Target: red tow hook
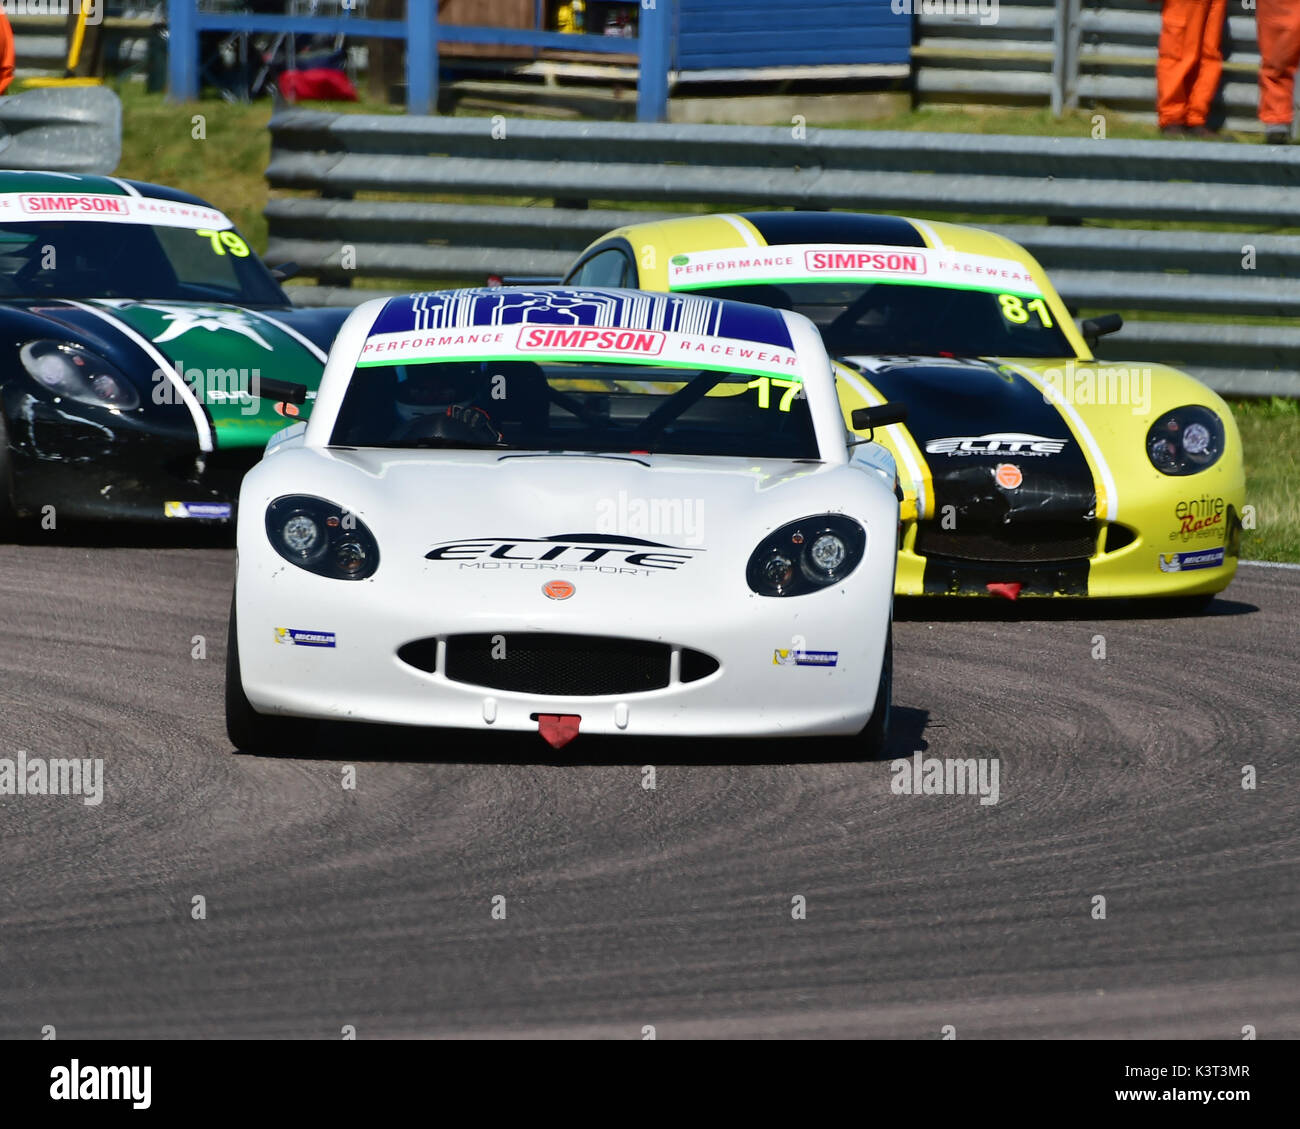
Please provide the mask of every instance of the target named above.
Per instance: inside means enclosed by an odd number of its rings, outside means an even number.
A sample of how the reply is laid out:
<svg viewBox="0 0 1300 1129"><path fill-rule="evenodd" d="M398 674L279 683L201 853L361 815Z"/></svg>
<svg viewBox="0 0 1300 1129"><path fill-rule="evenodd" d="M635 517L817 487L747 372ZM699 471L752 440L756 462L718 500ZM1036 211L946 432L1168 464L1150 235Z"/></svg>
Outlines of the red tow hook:
<svg viewBox="0 0 1300 1129"><path fill-rule="evenodd" d="M991 594L1002 596L1013 601L1017 599L1023 584L1016 582L990 582L986 584L986 588Z"/></svg>
<svg viewBox="0 0 1300 1129"><path fill-rule="evenodd" d="M539 715L537 717L540 734L554 750L562 748L578 735L581 719L580 715Z"/></svg>

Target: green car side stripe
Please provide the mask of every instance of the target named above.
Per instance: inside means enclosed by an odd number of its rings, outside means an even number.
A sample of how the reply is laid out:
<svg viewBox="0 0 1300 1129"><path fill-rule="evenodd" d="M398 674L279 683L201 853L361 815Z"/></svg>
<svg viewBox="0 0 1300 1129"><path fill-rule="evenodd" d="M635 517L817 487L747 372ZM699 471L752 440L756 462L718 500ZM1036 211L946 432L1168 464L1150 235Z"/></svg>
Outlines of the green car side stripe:
<svg viewBox="0 0 1300 1129"><path fill-rule="evenodd" d="M158 367L159 374L165 376L169 395L173 395L180 399L189 410L195 426L200 451L209 452L214 449L214 439L211 421L196 395L174 372L167 357L147 338L94 304L68 298L67 303L112 325L147 354Z"/></svg>
<svg viewBox="0 0 1300 1129"><path fill-rule="evenodd" d="M303 384L314 394L319 385L323 367L322 352L302 335L271 317L231 305L145 302L96 301L93 308L149 343L152 350L168 361L170 388L183 383L205 410L215 432L216 448L263 447L271 435L308 414L286 418L271 401L253 397L249 389L263 377ZM155 373L153 395L164 396L164 377Z"/></svg>

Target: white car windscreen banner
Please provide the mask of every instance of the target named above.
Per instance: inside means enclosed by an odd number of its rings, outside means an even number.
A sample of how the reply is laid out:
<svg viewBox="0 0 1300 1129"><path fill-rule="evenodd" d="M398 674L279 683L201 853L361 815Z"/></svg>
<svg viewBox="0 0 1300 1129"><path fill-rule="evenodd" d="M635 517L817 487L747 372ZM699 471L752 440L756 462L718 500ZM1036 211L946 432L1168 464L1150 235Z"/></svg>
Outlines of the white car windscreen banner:
<svg viewBox="0 0 1300 1129"><path fill-rule="evenodd" d="M954 288L1041 297L1043 292L1026 267L1017 261L955 251L892 246L814 244L702 251L672 255L668 267L669 290L682 291L729 285L821 282L834 283L889 283Z"/></svg>
<svg viewBox="0 0 1300 1129"><path fill-rule="evenodd" d="M12 193L0 193L0 223L56 221L119 223L218 231L229 230L235 225L219 210L189 203L134 196L78 193Z"/></svg>
<svg viewBox="0 0 1300 1129"><path fill-rule="evenodd" d="M612 328L526 323L519 325L473 327L378 334L367 339L357 363L360 368L394 364L451 361L527 360L560 362L589 360L669 368L714 369L781 377L800 382L799 357L793 349L730 338L647 329Z"/></svg>

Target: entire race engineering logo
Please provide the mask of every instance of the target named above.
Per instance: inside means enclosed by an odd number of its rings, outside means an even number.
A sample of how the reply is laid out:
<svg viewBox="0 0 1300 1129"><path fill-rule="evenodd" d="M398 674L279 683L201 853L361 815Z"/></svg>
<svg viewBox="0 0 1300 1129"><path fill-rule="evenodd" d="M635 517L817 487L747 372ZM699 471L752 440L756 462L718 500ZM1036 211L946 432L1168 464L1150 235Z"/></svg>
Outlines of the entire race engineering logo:
<svg viewBox="0 0 1300 1129"><path fill-rule="evenodd" d="M1070 440L1020 433L991 433L979 436L935 438L926 442L925 452L932 455L961 456L990 455L1000 456L1041 457L1060 454Z"/></svg>

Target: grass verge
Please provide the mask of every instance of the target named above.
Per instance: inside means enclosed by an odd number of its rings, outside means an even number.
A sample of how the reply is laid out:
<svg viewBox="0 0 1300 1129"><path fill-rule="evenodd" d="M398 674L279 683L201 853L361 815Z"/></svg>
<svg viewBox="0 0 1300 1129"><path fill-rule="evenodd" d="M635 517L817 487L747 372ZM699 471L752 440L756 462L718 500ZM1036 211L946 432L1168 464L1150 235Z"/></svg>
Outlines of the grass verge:
<svg viewBox="0 0 1300 1129"><path fill-rule="evenodd" d="M1243 531L1242 556L1248 559L1300 563L1300 401L1276 399L1269 400L1237 400L1230 404L1242 436L1246 468L1246 505L1254 507L1255 529Z"/></svg>

